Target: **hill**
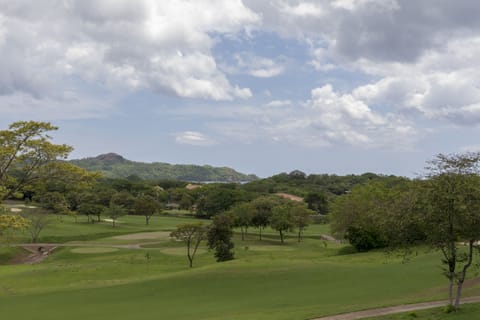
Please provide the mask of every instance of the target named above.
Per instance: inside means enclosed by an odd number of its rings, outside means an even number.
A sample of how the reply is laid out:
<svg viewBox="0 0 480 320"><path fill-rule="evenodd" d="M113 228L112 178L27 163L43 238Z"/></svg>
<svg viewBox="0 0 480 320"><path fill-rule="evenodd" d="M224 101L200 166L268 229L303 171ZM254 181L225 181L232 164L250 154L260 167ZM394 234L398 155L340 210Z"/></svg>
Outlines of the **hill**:
<svg viewBox="0 0 480 320"><path fill-rule="evenodd" d="M205 182L209 181L218 182L243 182L257 180L257 176L240 173L231 168L225 167L214 167L207 165L202 166L196 165L184 165L163 163L159 162L149 163L139 162L128 160L120 155L113 153L108 153L93 157L84 158L82 159L70 160L71 163L90 171L98 171L103 173L105 177L112 178L125 178L131 176L138 176L139 178L151 180L164 179Z"/></svg>

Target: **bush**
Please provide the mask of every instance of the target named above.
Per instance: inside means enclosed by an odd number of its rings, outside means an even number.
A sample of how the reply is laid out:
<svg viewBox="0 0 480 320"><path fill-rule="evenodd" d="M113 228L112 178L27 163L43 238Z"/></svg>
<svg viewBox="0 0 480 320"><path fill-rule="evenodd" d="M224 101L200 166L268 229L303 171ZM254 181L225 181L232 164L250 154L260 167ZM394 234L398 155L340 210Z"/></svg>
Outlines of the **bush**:
<svg viewBox="0 0 480 320"><path fill-rule="evenodd" d="M348 227L345 237L356 250L362 252L368 251L372 249L381 248L385 247L387 245L386 241L378 232L359 227Z"/></svg>

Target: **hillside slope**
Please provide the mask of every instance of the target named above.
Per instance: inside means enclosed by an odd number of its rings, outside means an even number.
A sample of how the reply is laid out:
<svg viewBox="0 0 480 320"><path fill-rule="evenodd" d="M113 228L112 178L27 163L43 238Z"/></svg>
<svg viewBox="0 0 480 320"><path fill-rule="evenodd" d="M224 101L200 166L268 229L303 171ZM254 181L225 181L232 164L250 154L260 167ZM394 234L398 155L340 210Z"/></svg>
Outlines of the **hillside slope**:
<svg viewBox="0 0 480 320"><path fill-rule="evenodd" d="M206 165L202 166L196 165L185 165L162 163L159 162L149 163L130 161L115 153L110 153L82 159L70 160L71 163L90 171L101 171L105 177L114 178L125 178L129 176L137 176L143 179L148 179L152 180L159 179L170 179L175 180L204 182L208 181L223 182L237 182L252 181L259 178L254 175L249 175L238 172L231 168L225 167L214 167Z"/></svg>

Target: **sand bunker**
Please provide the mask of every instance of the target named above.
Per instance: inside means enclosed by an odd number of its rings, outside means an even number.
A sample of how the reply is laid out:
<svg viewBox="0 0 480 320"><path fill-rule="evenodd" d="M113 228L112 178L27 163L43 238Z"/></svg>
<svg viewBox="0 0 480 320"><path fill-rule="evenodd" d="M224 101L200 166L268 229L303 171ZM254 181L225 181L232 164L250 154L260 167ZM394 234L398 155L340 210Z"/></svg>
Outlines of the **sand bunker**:
<svg viewBox="0 0 480 320"><path fill-rule="evenodd" d="M170 232L166 231L159 231L157 232L152 232L136 233L125 235L116 236L112 237L112 239L121 240L145 240L143 239L152 240L166 240L170 238Z"/></svg>
<svg viewBox="0 0 480 320"><path fill-rule="evenodd" d="M114 252L119 250L118 248L98 247L81 247L79 248L75 248L70 251L74 253L84 254L88 254L107 253Z"/></svg>
<svg viewBox="0 0 480 320"><path fill-rule="evenodd" d="M13 212L20 212L23 210L19 208L10 208L10 211Z"/></svg>

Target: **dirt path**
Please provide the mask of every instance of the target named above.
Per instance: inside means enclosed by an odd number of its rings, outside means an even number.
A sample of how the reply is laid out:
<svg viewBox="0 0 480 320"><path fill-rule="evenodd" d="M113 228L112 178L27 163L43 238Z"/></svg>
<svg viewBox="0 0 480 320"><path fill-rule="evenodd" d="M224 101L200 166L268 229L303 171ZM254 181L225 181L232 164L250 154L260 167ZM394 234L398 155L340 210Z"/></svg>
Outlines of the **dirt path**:
<svg viewBox="0 0 480 320"><path fill-rule="evenodd" d="M323 317L312 319L313 320L352 320L385 315L406 312L427 309L448 305L449 302L446 300L441 301L435 301L422 303L402 305L382 308L372 309L342 314ZM476 296L472 297L463 298L461 302L462 304L471 303L475 303L480 302L480 296Z"/></svg>

